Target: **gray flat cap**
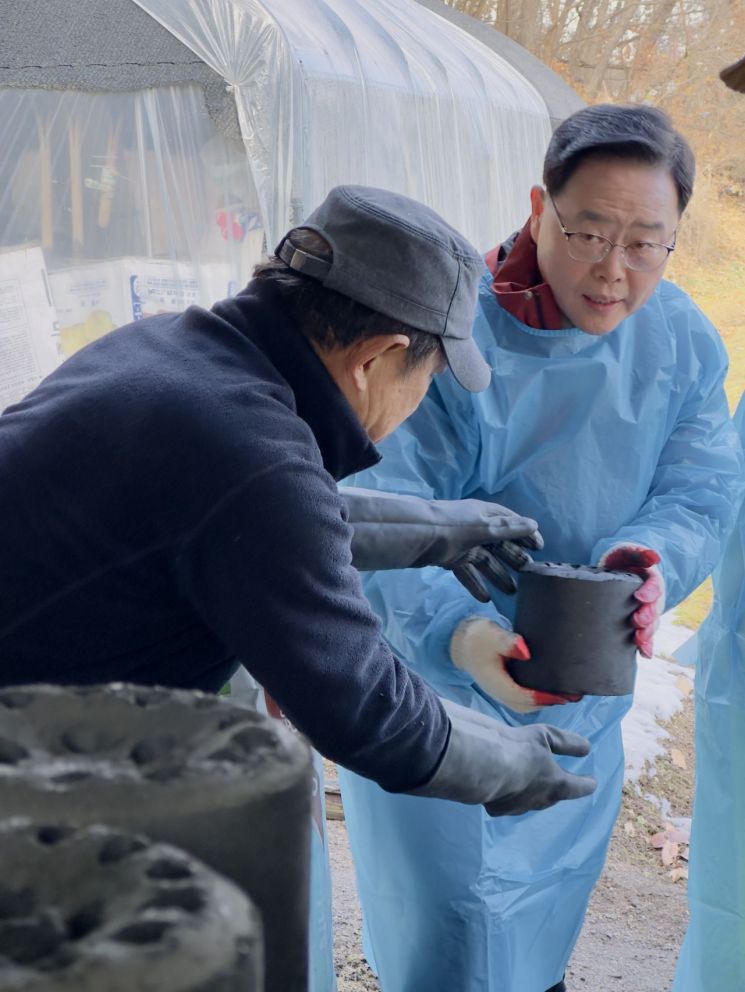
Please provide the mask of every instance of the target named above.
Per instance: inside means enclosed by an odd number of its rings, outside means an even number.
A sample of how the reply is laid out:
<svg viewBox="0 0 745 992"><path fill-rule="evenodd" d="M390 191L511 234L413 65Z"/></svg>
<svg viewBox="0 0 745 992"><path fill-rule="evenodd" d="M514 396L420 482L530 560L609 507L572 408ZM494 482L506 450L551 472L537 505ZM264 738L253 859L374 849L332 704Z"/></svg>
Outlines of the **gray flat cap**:
<svg viewBox="0 0 745 992"><path fill-rule="evenodd" d="M334 255L330 262L293 247L286 234L274 252L290 267L373 310L416 329L440 336L452 374L463 387L474 392L485 389L490 380L491 371L471 337L479 282L485 266L477 250L430 207L405 196L373 187L346 185L333 188L320 206L299 227L316 231L330 244Z"/></svg>

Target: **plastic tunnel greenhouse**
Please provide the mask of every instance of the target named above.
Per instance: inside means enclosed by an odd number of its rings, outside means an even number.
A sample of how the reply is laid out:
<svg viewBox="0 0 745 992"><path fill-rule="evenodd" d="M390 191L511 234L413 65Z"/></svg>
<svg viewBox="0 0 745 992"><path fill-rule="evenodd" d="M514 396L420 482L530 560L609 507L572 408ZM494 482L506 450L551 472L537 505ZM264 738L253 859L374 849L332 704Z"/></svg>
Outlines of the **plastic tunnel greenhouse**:
<svg viewBox="0 0 745 992"><path fill-rule="evenodd" d="M106 0L62 0L42 5L0 0L4 28L0 46L0 409L19 398L70 353L114 327L156 312L181 310L193 302L206 306L245 285L253 266L289 226L301 220L337 182L354 182L388 187L428 202L484 250L525 220L527 183L539 180L541 159L554 122L580 103L560 79L508 39L433 0Z"/></svg>

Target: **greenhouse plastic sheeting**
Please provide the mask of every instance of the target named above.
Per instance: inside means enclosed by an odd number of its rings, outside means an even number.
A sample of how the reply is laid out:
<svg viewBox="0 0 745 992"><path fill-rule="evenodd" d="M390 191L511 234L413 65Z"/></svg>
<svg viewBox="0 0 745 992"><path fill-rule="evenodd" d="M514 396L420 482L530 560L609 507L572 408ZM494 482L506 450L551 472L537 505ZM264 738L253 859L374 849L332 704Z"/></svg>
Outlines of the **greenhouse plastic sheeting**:
<svg viewBox="0 0 745 992"><path fill-rule="evenodd" d="M288 227L302 220L337 183L359 183L390 188L429 203L484 251L523 223L530 183L540 181L542 159L551 131L547 106L533 85L504 60L462 30L410 0L134 0L234 87L240 124L271 248Z"/></svg>
<svg viewBox="0 0 745 992"><path fill-rule="evenodd" d="M714 576L715 597L712 610L701 629L695 683L695 708L696 784L691 838L689 896L690 920L677 968L672 992L741 992L745 987L745 507ZM735 421L745 444L745 396L742 397Z"/></svg>
<svg viewBox="0 0 745 992"><path fill-rule="evenodd" d="M263 234L256 196L242 142L228 140L217 131L206 111L202 87L182 85L122 93L93 93L38 89L0 88L0 410L24 395L65 357L115 327L157 312L180 311L193 303L208 305L233 293L246 282L246 274L262 254Z"/></svg>

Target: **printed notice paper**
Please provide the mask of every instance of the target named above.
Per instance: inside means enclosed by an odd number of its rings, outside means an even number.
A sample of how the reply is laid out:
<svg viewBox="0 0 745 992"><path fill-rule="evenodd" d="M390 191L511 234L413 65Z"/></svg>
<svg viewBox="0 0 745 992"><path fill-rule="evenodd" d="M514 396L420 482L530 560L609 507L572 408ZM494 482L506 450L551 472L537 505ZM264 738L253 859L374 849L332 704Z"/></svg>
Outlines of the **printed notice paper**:
<svg viewBox="0 0 745 992"><path fill-rule="evenodd" d="M49 294L43 254L39 246L0 254L0 411L19 400L60 364L60 358L57 345L55 314Z"/></svg>

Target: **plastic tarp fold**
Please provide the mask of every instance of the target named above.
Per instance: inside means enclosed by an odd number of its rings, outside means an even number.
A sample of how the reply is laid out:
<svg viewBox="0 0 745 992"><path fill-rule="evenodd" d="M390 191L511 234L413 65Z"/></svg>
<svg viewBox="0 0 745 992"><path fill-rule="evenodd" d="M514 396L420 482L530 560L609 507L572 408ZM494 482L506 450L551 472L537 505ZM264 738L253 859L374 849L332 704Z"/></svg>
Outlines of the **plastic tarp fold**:
<svg viewBox="0 0 745 992"><path fill-rule="evenodd" d="M197 85L178 85L131 92L91 92L11 88L0 89L0 382L0 409L19 399L64 358L105 332L153 313L182 310L194 303L208 305L235 292L245 281L246 270L262 256L263 232L256 198L242 143L226 139L217 131L206 110L203 90Z"/></svg>
<svg viewBox="0 0 745 992"><path fill-rule="evenodd" d="M289 226L302 220L337 183L358 183L388 187L429 203L483 250L521 224L527 182L540 180L542 157L551 132L548 111L540 93L508 63L457 27L411 0L179 0L135 0L141 6L225 79L235 91L239 120L271 247Z"/></svg>

